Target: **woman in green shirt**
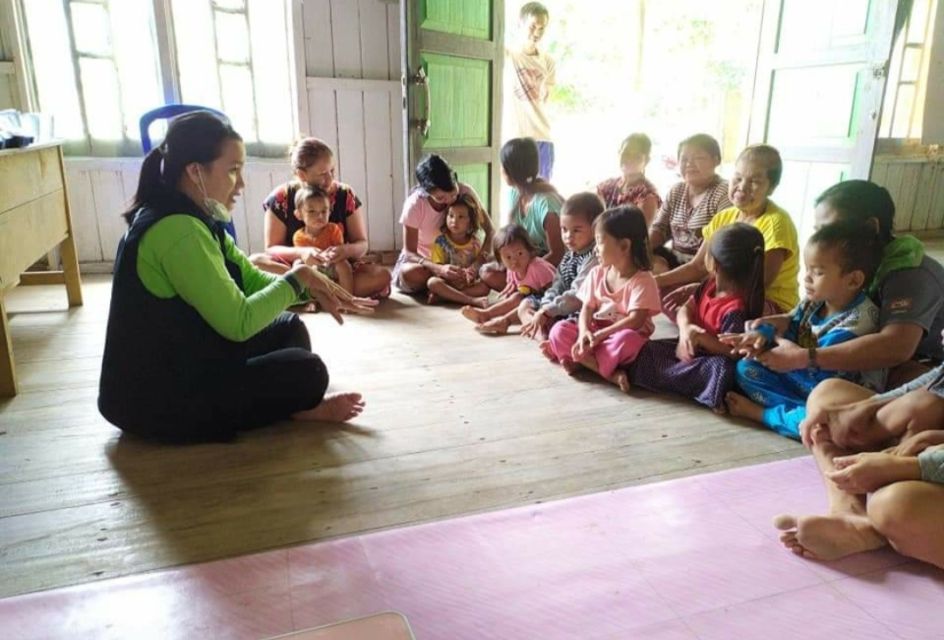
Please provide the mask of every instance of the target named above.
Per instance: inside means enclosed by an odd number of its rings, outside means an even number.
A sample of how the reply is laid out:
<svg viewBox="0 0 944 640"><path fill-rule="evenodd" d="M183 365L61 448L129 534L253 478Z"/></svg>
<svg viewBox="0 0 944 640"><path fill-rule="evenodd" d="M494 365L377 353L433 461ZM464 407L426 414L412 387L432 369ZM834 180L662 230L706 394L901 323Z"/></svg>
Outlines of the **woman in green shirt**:
<svg viewBox="0 0 944 640"><path fill-rule="evenodd" d="M104 417L122 430L168 442L229 441L240 431L290 418L300 420L347 421L362 412L364 401L357 392L325 396L329 376L322 360L311 352L308 332L299 318L284 309L309 295L341 323L340 308L364 311L372 303L344 295L309 267L299 264L280 277L257 270L222 229L244 185L242 175L246 152L240 136L222 119L206 111L182 115L171 122L164 142L149 153L143 162L133 206L124 216L130 225L118 248L100 383L99 408Z"/></svg>
<svg viewBox="0 0 944 640"><path fill-rule="evenodd" d="M532 138L514 138L504 144L500 153L502 176L510 188L508 201L505 206L507 222L517 224L525 228L533 245L538 249L538 255L557 267L565 252L560 226L560 215L563 199L553 186L538 175L539 161L537 144ZM501 291L506 285L506 272L500 261L488 263L481 268L482 279L493 289Z"/></svg>

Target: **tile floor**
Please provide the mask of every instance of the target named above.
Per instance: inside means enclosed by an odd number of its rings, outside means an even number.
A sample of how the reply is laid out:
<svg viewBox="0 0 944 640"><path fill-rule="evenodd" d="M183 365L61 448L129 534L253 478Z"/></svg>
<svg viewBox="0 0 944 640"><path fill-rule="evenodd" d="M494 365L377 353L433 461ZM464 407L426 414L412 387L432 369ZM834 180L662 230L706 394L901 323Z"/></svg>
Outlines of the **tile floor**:
<svg viewBox="0 0 944 640"><path fill-rule="evenodd" d="M389 610L404 613L418 639L504 638L641 638L652 639L825 638L944 638L939 612L944 606L944 572L907 560L886 549L833 563L813 563L782 550L769 520L777 513L821 511L825 503L812 459L800 458L315 544L0 600L0 629L4 638L262 638Z"/></svg>

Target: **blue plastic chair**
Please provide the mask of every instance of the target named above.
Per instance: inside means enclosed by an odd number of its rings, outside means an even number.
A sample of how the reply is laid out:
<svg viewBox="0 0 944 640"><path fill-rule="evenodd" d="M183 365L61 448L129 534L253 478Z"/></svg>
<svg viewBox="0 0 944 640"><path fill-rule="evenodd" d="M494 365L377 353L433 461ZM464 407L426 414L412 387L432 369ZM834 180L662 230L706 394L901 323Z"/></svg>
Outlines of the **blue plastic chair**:
<svg viewBox="0 0 944 640"><path fill-rule="evenodd" d="M195 111L208 111L229 122L229 118L220 111L207 107L183 104L169 104L154 109L143 114L139 121L140 134L143 151L146 155L153 147L149 132L149 128L155 120L164 119L170 119L179 115ZM237 236L234 224L230 222L223 226L235 242Z"/></svg>

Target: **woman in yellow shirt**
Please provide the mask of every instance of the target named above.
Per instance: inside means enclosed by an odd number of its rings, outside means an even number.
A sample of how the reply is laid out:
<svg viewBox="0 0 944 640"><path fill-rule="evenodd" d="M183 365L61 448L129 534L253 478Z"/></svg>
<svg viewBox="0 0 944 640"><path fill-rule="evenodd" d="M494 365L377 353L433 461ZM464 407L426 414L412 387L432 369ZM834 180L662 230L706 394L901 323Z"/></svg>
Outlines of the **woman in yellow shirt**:
<svg viewBox="0 0 944 640"><path fill-rule="evenodd" d="M663 309L670 317L687 298L685 285L703 281L708 275L705 259L707 240L720 229L735 222L744 222L755 226L763 235L765 242L765 261L764 268L767 305L766 313L786 313L798 303L799 248L796 229L790 215L768 198L779 184L783 168L779 153L773 146L758 144L745 148L737 159L734 173L729 183L729 197L734 206L718 212L703 229L704 244L691 261L675 269L655 277L663 295Z"/></svg>

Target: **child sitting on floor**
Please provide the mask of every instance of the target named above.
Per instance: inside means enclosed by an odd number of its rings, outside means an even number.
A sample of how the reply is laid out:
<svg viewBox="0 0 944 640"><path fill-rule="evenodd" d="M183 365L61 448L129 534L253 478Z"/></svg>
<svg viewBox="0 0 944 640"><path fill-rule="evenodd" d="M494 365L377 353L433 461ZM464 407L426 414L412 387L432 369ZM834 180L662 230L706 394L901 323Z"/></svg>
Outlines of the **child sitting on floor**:
<svg viewBox="0 0 944 640"><path fill-rule="evenodd" d="M316 268L336 282L348 293L353 293L353 270L351 264L345 259L335 259L333 247L340 247L345 243L342 225L329 222L330 202L328 194L322 188L305 184L296 192L294 216L306 225L294 233L292 241L294 247L308 247L312 249L305 260L306 264Z"/></svg>
<svg viewBox="0 0 944 640"><path fill-rule="evenodd" d="M727 396L727 405L731 414L760 422L782 435L800 440L800 424L805 417L807 397L816 385L829 378L844 377L877 388L884 387L884 371L858 373L821 370L816 367L816 349L838 344L875 331L878 327L879 310L863 290L873 277L881 256L876 233L871 227L844 222L838 222L820 228L810 239L804 252L806 272L804 279L806 296L791 313L761 318L749 324L749 333L739 336L726 336L725 341L747 357L737 364L736 382L746 395L730 392ZM763 364L763 350L774 344L774 335L777 342L792 341L809 351L810 368L780 373L769 370Z"/></svg>
<svg viewBox="0 0 944 640"><path fill-rule="evenodd" d="M494 238L494 252L507 271L507 284L500 294L497 302L483 309L468 305L462 308L461 312L467 318L476 323L476 328L479 332L489 334L505 334L510 326L519 322L517 309L522 298L531 295L539 295L550 285L556 274L555 266L538 256L527 232L521 225L509 224L498 232Z"/></svg>
<svg viewBox="0 0 944 640"><path fill-rule="evenodd" d="M628 371L633 384L655 391L664 391L686 396L720 413L724 411L725 395L734 388L736 354L717 338L719 334L743 333L746 321L762 316L764 305L764 275L765 243L762 233L750 224L737 222L719 230L710 240L706 256L709 278L677 313L679 339L649 341L641 350Z"/></svg>
<svg viewBox="0 0 944 640"><path fill-rule="evenodd" d="M553 361L558 361L571 375L584 366L627 392L630 387L628 375L618 366L632 362L655 328L652 317L661 311L658 288L651 273L651 262L645 218L641 210L634 206L622 206L605 211L594 223L596 247L600 264L591 271L577 294L583 304L578 322L559 322L552 327L544 353Z"/></svg>
<svg viewBox="0 0 944 640"><path fill-rule="evenodd" d="M560 221L562 239L567 251L561 261L554 281L541 297L532 295L524 299L518 309L518 315L522 325L521 334L526 337L546 339L551 325L558 320L579 312L582 304L577 296L577 292L589 273L598 263L595 251L593 224L604 208L599 196L591 192L582 192L572 196L563 204Z"/></svg>
<svg viewBox="0 0 944 640"><path fill-rule="evenodd" d="M442 265L437 274L427 280L428 303L433 304L439 299L484 308L487 304L488 286L479 279L478 272L482 264L482 244L476 236L479 229L479 220L485 217L474 197L468 194L461 194L453 204L449 206L440 234L430 247L429 261L435 265Z"/></svg>

